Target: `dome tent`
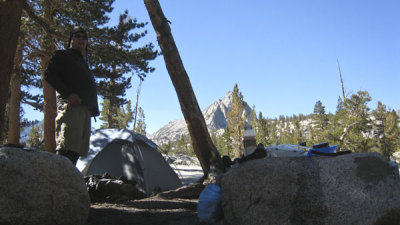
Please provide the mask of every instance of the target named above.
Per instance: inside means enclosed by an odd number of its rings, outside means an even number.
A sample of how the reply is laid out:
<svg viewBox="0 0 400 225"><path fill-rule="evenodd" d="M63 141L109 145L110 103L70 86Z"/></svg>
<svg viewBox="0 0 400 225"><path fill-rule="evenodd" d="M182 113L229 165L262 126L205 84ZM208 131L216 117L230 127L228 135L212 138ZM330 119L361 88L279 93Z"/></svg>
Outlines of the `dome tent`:
<svg viewBox="0 0 400 225"><path fill-rule="evenodd" d="M153 142L142 135L136 133L125 129L107 128L109 129L99 129L92 132L90 139L90 149L87 157L80 157L77 163L77 167L85 176L90 175L100 175L107 173L114 177L124 176L129 180L134 180L138 182L138 189L149 195L156 189L162 190L160 191L175 189L181 186L181 182L176 174L157 149L157 145Z"/></svg>

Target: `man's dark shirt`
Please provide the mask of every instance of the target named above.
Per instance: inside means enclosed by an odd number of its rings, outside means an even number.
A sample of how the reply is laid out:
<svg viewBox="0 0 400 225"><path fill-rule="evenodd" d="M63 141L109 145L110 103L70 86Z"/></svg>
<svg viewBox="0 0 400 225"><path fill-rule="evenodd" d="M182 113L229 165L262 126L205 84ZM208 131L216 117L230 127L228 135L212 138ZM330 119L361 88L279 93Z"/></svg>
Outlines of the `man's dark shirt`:
<svg viewBox="0 0 400 225"><path fill-rule="evenodd" d="M71 94L77 94L82 100L82 104L87 105L93 116L98 116L99 114L97 95L96 86L94 77L80 51L73 49L69 49L67 50L59 50L55 51L51 59L45 72L45 79L58 93L58 103L64 103L67 97Z"/></svg>

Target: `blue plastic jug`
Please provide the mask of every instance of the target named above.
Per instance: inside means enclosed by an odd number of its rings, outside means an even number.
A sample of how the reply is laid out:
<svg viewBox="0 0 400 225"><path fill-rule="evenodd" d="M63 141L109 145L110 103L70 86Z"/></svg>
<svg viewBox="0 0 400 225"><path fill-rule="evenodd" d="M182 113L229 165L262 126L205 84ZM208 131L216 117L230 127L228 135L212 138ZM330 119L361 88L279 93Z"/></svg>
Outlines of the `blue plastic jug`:
<svg viewBox="0 0 400 225"><path fill-rule="evenodd" d="M211 183L202 191L200 195L199 200L197 207L198 211L198 217L199 221L203 222L215 222L222 217L221 198L221 188L217 185L213 183Z"/></svg>

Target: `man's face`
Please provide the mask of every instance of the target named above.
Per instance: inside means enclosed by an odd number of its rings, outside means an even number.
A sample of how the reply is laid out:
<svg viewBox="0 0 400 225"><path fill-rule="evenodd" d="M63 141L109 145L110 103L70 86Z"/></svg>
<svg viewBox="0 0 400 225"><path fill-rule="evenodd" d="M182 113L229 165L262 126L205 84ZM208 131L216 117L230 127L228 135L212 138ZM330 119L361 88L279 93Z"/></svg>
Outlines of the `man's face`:
<svg viewBox="0 0 400 225"><path fill-rule="evenodd" d="M86 49L87 41L87 36L83 33L80 32L73 34L71 42L71 48L79 50L82 52Z"/></svg>

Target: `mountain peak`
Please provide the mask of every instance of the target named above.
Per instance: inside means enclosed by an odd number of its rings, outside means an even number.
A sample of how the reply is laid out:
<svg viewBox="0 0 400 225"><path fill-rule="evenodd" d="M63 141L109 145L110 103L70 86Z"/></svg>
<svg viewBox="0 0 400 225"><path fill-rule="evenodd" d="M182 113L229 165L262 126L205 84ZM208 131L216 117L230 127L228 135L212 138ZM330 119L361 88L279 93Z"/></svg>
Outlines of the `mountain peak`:
<svg viewBox="0 0 400 225"><path fill-rule="evenodd" d="M228 91L224 97L216 101L202 111L208 130L216 130L222 133L225 128L227 124L227 119L226 121L228 111L232 108L232 91ZM183 118L176 120L170 122L157 131L149 138L159 145L167 143L171 141L175 141L183 135L188 135L188 131L186 123ZM249 110L250 108L246 106L246 110Z"/></svg>

